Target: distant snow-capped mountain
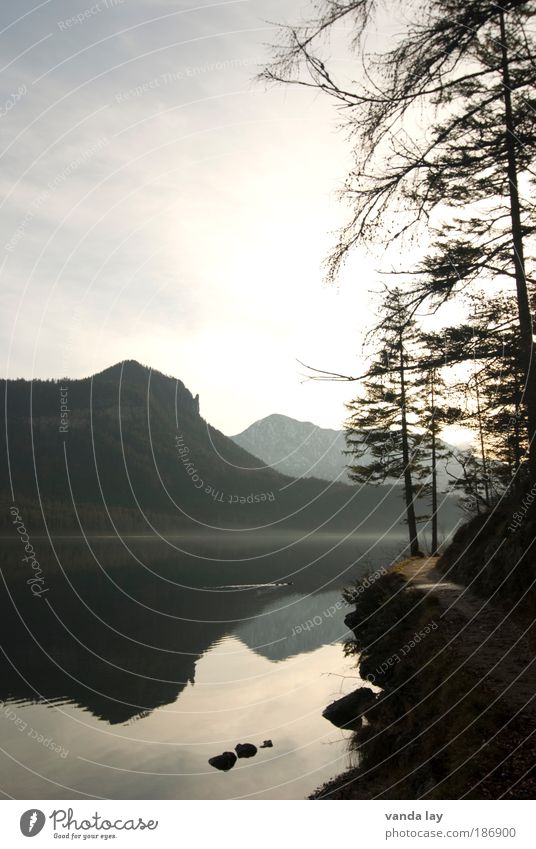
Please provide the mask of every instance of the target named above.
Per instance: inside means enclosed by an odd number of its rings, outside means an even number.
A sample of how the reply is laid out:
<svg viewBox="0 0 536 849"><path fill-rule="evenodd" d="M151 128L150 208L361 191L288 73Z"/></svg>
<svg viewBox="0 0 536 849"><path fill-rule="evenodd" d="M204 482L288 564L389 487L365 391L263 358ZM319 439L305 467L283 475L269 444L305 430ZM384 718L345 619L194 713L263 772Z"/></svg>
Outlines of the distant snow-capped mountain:
<svg viewBox="0 0 536 849"><path fill-rule="evenodd" d="M352 457L344 453L347 447L343 430L322 428L310 422L301 422L285 415L273 414L255 422L240 434L229 437L238 445L260 459L264 463L287 475L294 477L316 477L331 481L350 482L347 466ZM462 471L459 463L452 456L447 460L441 458L438 462L438 487L444 490L454 475L461 475ZM447 444L443 443L444 448L451 449Z"/></svg>
<svg viewBox="0 0 536 849"><path fill-rule="evenodd" d="M343 431L320 427L310 422L301 422L284 415L272 414L254 423L240 434L230 437L235 443L252 453L268 465L288 475L299 477L314 477L330 480L349 481L346 469L348 459L344 452L346 445Z"/></svg>
<svg viewBox="0 0 536 849"><path fill-rule="evenodd" d="M346 448L345 438L342 430L322 428L310 422L302 422L284 415L272 414L254 423L240 434L230 437L234 442L255 455L268 465L288 475L299 477L315 477L332 481L349 482L346 466L349 458L343 453Z"/></svg>

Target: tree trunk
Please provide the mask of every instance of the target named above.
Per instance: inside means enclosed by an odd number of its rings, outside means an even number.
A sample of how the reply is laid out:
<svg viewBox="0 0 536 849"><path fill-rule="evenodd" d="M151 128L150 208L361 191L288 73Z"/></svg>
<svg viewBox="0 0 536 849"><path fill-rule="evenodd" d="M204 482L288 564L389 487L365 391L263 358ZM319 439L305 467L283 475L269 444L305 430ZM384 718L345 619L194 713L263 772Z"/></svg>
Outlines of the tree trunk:
<svg viewBox="0 0 536 849"><path fill-rule="evenodd" d="M517 378L517 372L514 370L514 397L515 401L513 421L513 436L511 442L512 448L513 462L511 488L512 492L520 492L522 488L522 482L520 473L523 455L521 430L520 425L521 407L521 390Z"/></svg>
<svg viewBox="0 0 536 849"><path fill-rule="evenodd" d="M485 442L482 416L480 398L479 377L479 373L475 370L475 380L477 408L477 419L481 452L482 472L482 477L484 488L484 494L486 507L491 507L490 488L490 479L488 467ZM478 497L478 480L477 482L477 499Z"/></svg>
<svg viewBox="0 0 536 849"><path fill-rule="evenodd" d="M523 237L518 184L515 130L513 118L509 61L504 9L499 9L502 78L504 97L505 138L512 235L513 258L517 296L523 366L525 374L524 401L527 409L529 448L529 467L531 479L536 479L536 393L535 385L536 371L532 356L533 338L532 318L526 280Z"/></svg>
<svg viewBox="0 0 536 849"><path fill-rule="evenodd" d="M404 470L404 480L406 512L408 526L411 556L416 556L419 552L419 547L416 518L414 504L414 496L410 464L406 406L405 374L404 361L404 353L402 331L400 331L399 340L399 347L400 363L399 367L401 394L401 429L402 447Z"/></svg>
<svg viewBox="0 0 536 849"><path fill-rule="evenodd" d="M437 487L436 424L435 396L434 383L434 371L431 374L431 404L432 408L431 425L431 433L432 473L432 528L431 555L436 557L438 548L438 510Z"/></svg>

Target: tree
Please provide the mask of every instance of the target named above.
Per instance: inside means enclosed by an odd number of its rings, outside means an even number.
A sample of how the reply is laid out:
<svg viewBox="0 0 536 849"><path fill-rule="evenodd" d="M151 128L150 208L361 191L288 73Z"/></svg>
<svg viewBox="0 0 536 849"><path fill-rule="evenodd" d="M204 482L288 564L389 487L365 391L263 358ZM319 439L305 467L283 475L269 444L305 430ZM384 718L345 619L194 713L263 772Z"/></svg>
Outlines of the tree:
<svg viewBox="0 0 536 849"><path fill-rule="evenodd" d="M430 480L429 489L431 496L431 545L430 552L432 556L437 556L439 545L438 527L439 511L438 488L438 461L449 457L451 453L440 438L443 426L458 423L462 415L460 409L448 402L446 388L441 369L437 364L436 346L428 347L431 335L420 333L419 338L419 374L416 387L418 395L417 408L419 412L419 425L422 430L421 446L429 455Z"/></svg>
<svg viewBox="0 0 536 849"><path fill-rule="evenodd" d="M460 409L454 419L475 431L475 446L472 452L458 452L457 459L462 468L461 473L452 483L457 488L462 488L475 508L491 507L506 490L522 487L526 465L527 449L525 413L522 403L523 370L521 365L513 298L500 295L489 297L483 292L476 292L467 297L469 312L467 320L453 327L447 327L439 334L425 334L426 344L433 349L442 345L445 351L445 371L454 371L458 378L450 379L451 391L464 406L464 411Z"/></svg>
<svg viewBox="0 0 536 849"><path fill-rule="evenodd" d="M529 185L536 157L536 39L528 25L536 9L535 0L427 0L420 4L399 4L410 21L399 39L374 55L367 55L367 37L379 20L382 5L376 0L323 0L318 17L303 27L288 27L273 62L264 72L265 79L313 86L335 98L341 105L354 141L354 167L348 177L343 194L352 208L350 220L342 232L329 261L329 276L333 279L349 252L357 245L391 242L436 217L442 220L434 251L426 259L424 271L437 270L433 284L423 289L420 296L448 299L463 285L476 277L500 275L514 284L518 319L518 344L523 371L522 397L527 413L531 476L536 477L536 364L532 355L533 339L529 286L531 282L526 254L527 237L534 233L532 200L519 190L520 178ZM352 44L364 68L361 84L338 80L320 55L324 39L345 21L352 23ZM419 129L421 115L425 116L425 128Z"/></svg>
<svg viewBox="0 0 536 849"><path fill-rule="evenodd" d="M481 459L473 448L457 452L456 459L462 470L451 483L454 490L463 490L464 496L460 501L460 506L469 513L481 513L483 508L489 509L490 503L484 489L484 472Z"/></svg>
<svg viewBox="0 0 536 849"><path fill-rule="evenodd" d="M422 436L413 425L416 413L412 400L413 381L407 376L412 347L417 339L415 323L409 316L400 290L395 289L387 292L382 308L382 317L370 336L380 339L366 377L362 380L362 393L347 406L350 414L345 426L348 452L362 462L353 462L350 466L350 477L359 483L383 483L389 478L403 478L404 494L411 556L419 554L419 544L415 503L417 494L422 492L429 470L423 463Z"/></svg>
<svg viewBox="0 0 536 849"><path fill-rule="evenodd" d="M480 326L480 338L474 342L475 357L482 365L476 377L477 382L481 424L481 441L486 447L486 452L500 488L521 488L528 455L526 412L522 402L524 371L517 339L517 330L513 316L512 299L501 295L489 299L481 293L473 297L474 314Z"/></svg>

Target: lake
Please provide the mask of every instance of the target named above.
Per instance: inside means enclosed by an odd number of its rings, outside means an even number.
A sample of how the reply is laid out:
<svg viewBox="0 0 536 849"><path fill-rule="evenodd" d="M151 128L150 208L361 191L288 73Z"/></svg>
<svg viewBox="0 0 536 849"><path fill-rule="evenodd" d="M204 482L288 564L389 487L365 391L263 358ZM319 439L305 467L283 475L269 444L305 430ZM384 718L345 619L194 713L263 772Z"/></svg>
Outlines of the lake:
<svg viewBox="0 0 536 849"><path fill-rule="evenodd" d="M359 685L354 658L344 658L342 647L346 635L341 589L359 576L394 562L404 548L404 537L260 534L255 532L230 532L211 535L188 535L164 540L135 536L112 539L31 539L42 570L39 596L31 592L32 571L22 559L24 551L19 542L1 541L0 786L5 797L40 799L125 798L129 799L302 798L349 766L348 735L321 718L322 710L331 700ZM271 739L273 746L259 749L255 757L239 759L229 772L219 772L207 760L242 743L260 744Z"/></svg>

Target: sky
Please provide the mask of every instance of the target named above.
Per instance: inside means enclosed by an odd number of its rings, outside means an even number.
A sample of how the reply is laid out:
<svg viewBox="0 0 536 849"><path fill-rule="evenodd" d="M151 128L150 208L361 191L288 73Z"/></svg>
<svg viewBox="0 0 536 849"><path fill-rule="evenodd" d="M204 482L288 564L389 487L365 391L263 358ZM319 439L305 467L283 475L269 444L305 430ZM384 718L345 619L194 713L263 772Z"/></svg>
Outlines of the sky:
<svg viewBox="0 0 536 849"><path fill-rule="evenodd" d="M370 291L380 287L373 257L356 251L335 286L324 283L323 262L348 212L336 197L350 164L350 149L332 102L303 87L268 87L254 80L278 34L273 22L298 21L308 5L300 0L237 0L198 3L192 0L9 0L0 6L0 183L0 263L2 363L7 378L86 377L124 359L134 359L183 381L200 399L202 417L230 436L270 413L280 413L328 427L340 427L356 385L310 382L298 361L339 372L358 374L362 364L362 336L372 320Z"/></svg>

